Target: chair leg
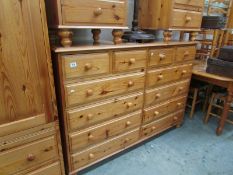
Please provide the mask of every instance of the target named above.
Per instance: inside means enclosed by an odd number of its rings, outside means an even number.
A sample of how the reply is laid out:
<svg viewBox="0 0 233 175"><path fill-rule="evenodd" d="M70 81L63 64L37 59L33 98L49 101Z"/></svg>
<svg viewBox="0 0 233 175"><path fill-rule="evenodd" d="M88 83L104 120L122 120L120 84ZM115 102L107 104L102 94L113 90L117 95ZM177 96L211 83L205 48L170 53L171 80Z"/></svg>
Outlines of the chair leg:
<svg viewBox="0 0 233 175"><path fill-rule="evenodd" d="M194 90L194 95L193 99L192 104L190 115L190 119L192 119L195 111L196 103L198 95L198 90L196 87Z"/></svg>
<svg viewBox="0 0 233 175"><path fill-rule="evenodd" d="M207 124L209 120L211 111L212 111L212 105L214 101L215 95L215 93L213 93L211 97L208 109L207 113L204 119L204 123Z"/></svg>
<svg viewBox="0 0 233 175"><path fill-rule="evenodd" d="M209 85L206 90L206 94L203 106L203 109L202 109L204 113L205 113L208 107L208 105L210 98L213 87L213 85Z"/></svg>

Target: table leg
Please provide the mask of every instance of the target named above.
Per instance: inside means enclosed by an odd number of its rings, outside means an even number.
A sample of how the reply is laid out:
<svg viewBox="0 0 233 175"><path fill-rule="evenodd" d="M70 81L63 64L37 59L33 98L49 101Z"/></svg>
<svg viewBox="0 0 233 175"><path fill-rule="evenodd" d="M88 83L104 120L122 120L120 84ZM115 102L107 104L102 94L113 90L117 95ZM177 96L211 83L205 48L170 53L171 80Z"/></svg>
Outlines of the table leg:
<svg viewBox="0 0 233 175"><path fill-rule="evenodd" d="M231 90L229 91L228 89L228 97L227 95L226 100L224 106L223 112L221 118L219 122L218 129L217 127L216 133L217 135L221 135L225 124L226 119L227 119L231 103L232 103L233 95L233 91Z"/></svg>

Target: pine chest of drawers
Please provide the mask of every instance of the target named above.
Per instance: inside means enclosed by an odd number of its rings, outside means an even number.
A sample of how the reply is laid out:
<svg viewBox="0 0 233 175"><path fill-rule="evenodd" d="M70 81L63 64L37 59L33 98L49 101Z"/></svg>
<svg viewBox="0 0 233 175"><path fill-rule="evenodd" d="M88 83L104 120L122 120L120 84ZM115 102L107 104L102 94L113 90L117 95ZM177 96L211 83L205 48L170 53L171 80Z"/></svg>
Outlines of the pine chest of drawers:
<svg viewBox="0 0 233 175"><path fill-rule="evenodd" d="M185 105L191 77L192 67L192 62L195 56L196 48L196 42L170 42L172 43L124 44L116 46L112 45L104 45L63 48L55 48L53 59L55 67L56 81L59 91L57 92L59 100L60 121L63 123L63 137L66 142L64 146L67 156L66 162L67 166L67 173L73 174L104 159L163 131L174 126L179 127L182 123Z"/></svg>

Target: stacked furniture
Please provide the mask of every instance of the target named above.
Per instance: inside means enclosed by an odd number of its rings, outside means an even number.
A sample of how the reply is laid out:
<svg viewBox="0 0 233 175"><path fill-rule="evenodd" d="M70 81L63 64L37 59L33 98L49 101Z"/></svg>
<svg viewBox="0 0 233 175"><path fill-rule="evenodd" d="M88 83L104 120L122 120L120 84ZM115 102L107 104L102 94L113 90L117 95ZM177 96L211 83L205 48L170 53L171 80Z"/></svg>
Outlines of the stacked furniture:
<svg viewBox="0 0 233 175"><path fill-rule="evenodd" d="M0 175L64 175L64 169L60 140L59 127L57 120L57 114L55 93L51 65L50 49L49 45L44 2L43 0L0 0L1 9L0 14L0 108Z"/></svg>
<svg viewBox="0 0 233 175"><path fill-rule="evenodd" d="M164 41L170 41L172 36L172 31L177 31L175 30L186 32L191 32L190 40L194 41L197 35L197 31L200 31L200 28L202 20L202 13L204 9L204 0L162 0L164 1L158 0L140 0L139 11L139 27L142 29L157 29L164 30Z"/></svg>
<svg viewBox="0 0 233 175"><path fill-rule="evenodd" d="M64 149L67 156L66 162L67 166L67 173L73 174L102 160L144 140L175 126L179 127L182 123L188 90L192 72L192 62L195 57L196 47L196 42L172 42L168 44L162 43L139 44L103 45L94 46L92 45L86 45L67 48L60 47L54 48L54 62L58 89L60 118L63 124L62 131L65 142Z"/></svg>

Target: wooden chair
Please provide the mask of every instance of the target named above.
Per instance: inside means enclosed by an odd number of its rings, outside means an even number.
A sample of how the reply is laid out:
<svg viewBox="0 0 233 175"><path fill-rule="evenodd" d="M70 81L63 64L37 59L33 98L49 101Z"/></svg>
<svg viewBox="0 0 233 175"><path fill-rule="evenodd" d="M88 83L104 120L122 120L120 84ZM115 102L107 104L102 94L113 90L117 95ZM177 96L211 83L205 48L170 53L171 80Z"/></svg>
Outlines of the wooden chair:
<svg viewBox="0 0 233 175"><path fill-rule="evenodd" d="M217 117L219 120L223 111L223 107L226 99L227 94L225 93L213 93L211 97L210 102L207 113L204 119L204 123L208 123L208 122L211 116L212 117ZM233 124L233 120L229 119L228 119L225 121L231 124ZM232 108L228 111L231 113L233 113L233 107L230 107Z"/></svg>
<svg viewBox="0 0 233 175"><path fill-rule="evenodd" d="M228 19L231 13L232 0L209 0L207 6L207 14L208 16L213 15L219 15L227 17L227 19Z"/></svg>

